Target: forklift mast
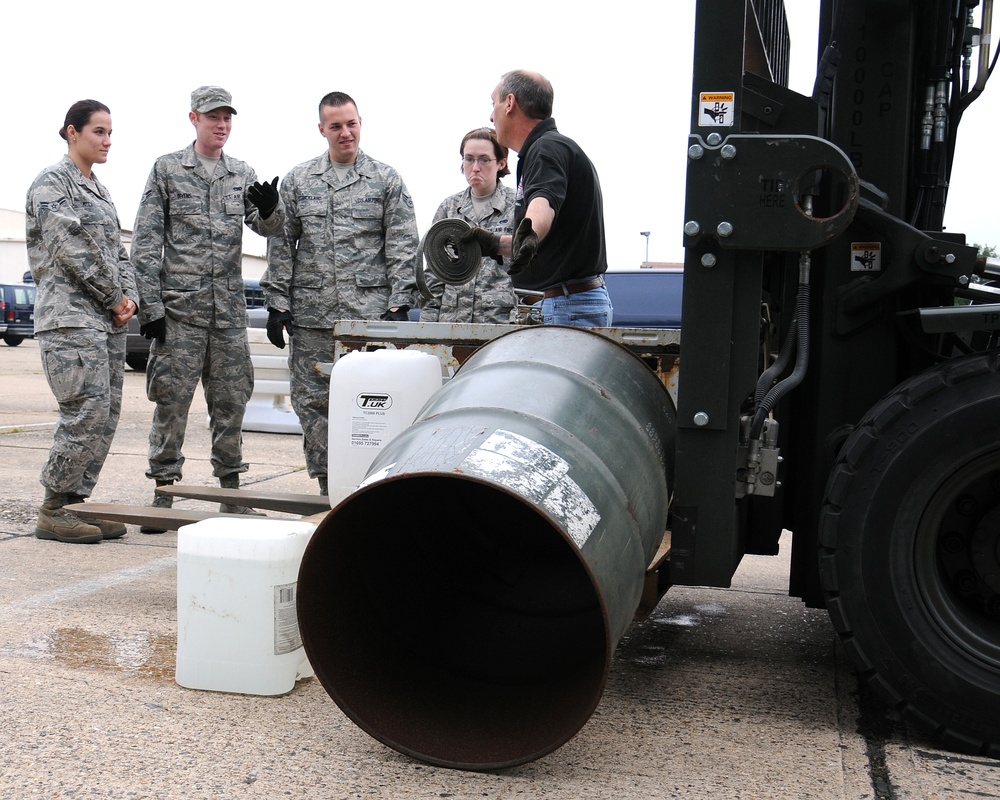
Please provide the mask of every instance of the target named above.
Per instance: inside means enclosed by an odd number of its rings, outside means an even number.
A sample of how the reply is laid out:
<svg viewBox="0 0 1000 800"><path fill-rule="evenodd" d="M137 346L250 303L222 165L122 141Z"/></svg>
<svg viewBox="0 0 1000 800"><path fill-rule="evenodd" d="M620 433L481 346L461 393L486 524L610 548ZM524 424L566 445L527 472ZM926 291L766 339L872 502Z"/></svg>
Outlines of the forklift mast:
<svg viewBox="0 0 1000 800"><path fill-rule="evenodd" d="M922 309L949 307L983 265L962 234L943 233L942 224L958 124L965 107L981 92L987 68L973 84L971 55L979 34L971 15L979 0L825 0L821 3L816 82L811 97L787 89L790 44L783 0L702 0L697 6L684 231L685 271L671 580L674 584L727 586L744 553L774 554L783 528L793 532L790 592L814 606L824 605L817 556L821 510L835 458L862 416L904 379L970 348L955 331L927 332Z"/></svg>

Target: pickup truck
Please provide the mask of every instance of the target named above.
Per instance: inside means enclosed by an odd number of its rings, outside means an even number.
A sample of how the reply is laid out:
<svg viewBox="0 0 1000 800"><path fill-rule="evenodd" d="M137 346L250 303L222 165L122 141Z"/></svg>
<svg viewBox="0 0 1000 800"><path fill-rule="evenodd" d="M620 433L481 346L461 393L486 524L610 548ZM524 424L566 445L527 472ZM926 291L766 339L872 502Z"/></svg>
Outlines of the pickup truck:
<svg viewBox="0 0 1000 800"><path fill-rule="evenodd" d="M637 268L607 271L604 276L613 307L613 328L680 328L683 281L683 270L679 265L675 267L659 268ZM415 309L410 312L410 321L419 321L419 311Z"/></svg>
<svg viewBox="0 0 1000 800"><path fill-rule="evenodd" d="M681 318L681 303L683 283L683 269L679 268L646 268L609 271L605 273L605 281L613 307L613 328L680 328Z"/></svg>
<svg viewBox="0 0 1000 800"><path fill-rule="evenodd" d="M149 351L151 342L141 335L138 317L133 317L128 324L126 344L126 364L137 372L145 371L148 361ZM259 281L255 279L244 278L244 285L248 315L248 326L262 328L266 327L267 317L267 311L264 302L263 290L259 287Z"/></svg>
<svg viewBox="0 0 1000 800"><path fill-rule="evenodd" d="M657 375L676 402L676 385L679 360L680 326L683 270L669 268L611 270L604 275L614 310L612 327L597 330L626 347L645 362ZM345 320L334 323L335 357L339 358L349 352L377 350L383 348L414 349L433 354L441 360L444 379L450 378L471 354L484 343L511 330L515 326L499 324L471 323L419 322L419 315L411 310L410 323L370 320ZM519 309L529 317L535 307L525 306Z"/></svg>
<svg viewBox="0 0 1000 800"><path fill-rule="evenodd" d="M609 271L604 275L614 310L612 328L680 329L683 271L679 268L643 268ZM136 371L145 371L150 342L140 335L138 319L134 318L129 323L125 362ZM250 327L265 327L267 318L262 291L257 280L244 279ZM419 309L410 311L410 321L419 321ZM472 339L477 337L470 329L468 334Z"/></svg>

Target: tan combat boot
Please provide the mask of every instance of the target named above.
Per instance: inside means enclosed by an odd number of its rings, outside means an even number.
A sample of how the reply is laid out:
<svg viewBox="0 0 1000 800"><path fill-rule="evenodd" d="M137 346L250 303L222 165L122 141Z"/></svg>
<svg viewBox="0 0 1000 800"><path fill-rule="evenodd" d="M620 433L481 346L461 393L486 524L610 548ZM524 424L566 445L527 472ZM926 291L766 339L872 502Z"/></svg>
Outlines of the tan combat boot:
<svg viewBox="0 0 1000 800"><path fill-rule="evenodd" d="M81 520L100 529L103 539L119 539L127 533L127 528L124 523L118 521L104 520L84 515L79 515ZM68 500L67 504L77 504L85 502L85 498L80 495L68 495Z"/></svg>
<svg viewBox="0 0 1000 800"><path fill-rule="evenodd" d="M245 506L222 503L220 506L220 513L250 515L263 517L267 515ZM239 473L233 473L225 476L220 476L219 480L221 488L228 489L239 489Z"/></svg>
<svg viewBox="0 0 1000 800"><path fill-rule="evenodd" d="M35 533L38 538L70 543L99 543L103 538L101 529L84 521L73 513L65 510L63 506L67 504L67 495L61 494L46 488L45 498L39 510Z"/></svg>
<svg viewBox="0 0 1000 800"><path fill-rule="evenodd" d="M153 508L161 508L168 509L172 508L173 496L163 494L154 491L154 496L152 504ZM165 533L167 529L149 525L144 525L140 527L140 533L153 534ZM162 486L173 485L174 480L156 480L156 487Z"/></svg>

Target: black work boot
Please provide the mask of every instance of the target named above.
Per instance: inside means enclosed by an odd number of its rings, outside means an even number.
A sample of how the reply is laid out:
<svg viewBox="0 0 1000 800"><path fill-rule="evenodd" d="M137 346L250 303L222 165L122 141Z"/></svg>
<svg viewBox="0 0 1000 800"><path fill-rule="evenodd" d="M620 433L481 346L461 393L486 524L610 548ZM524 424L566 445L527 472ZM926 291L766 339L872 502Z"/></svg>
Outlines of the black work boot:
<svg viewBox="0 0 1000 800"><path fill-rule="evenodd" d="M87 522L63 508L68 502L68 496L46 488L44 501L39 510L35 533L38 538L70 543L99 543L103 537L100 528Z"/></svg>
<svg viewBox="0 0 1000 800"><path fill-rule="evenodd" d="M250 515L263 517L267 515L246 506L223 503L220 506L220 513ZM233 473L219 478L221 488L228 489L239 489L239 473Z"/></svg>
<svg viewBox="0 0 1000 800"><path fill-rule="evenodd" d="M154 495L152 507L157 508L169 509L172 508L173 497L154 491ZM140 527L140 533L153 534L165 533L167 529L151 525L144 525ZM173 485L174 480L162 480L156 479L156 487Z"/></svg>
<svg viewBox="0 0 1000 800"><path fill-rule="evenodd" d="M103 539L117 539L123 537L127 532L127 528L125 524L119 521L105 520L81 514L80 519L90 525L96 526L100 529ZM72 494L68 496L68 504L79 504L84 503L86 498L81 495Z"/></svg>

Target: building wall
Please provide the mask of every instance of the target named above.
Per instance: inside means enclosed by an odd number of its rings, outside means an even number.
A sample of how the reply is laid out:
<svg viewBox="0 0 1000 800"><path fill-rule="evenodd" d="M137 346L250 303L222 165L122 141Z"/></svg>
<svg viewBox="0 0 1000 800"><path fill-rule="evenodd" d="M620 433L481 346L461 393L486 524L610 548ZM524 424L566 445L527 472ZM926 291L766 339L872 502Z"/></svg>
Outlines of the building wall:
<svg viewBox="0 0 1000 800"><path fill-rule="evenodd" d="M24 274L28 269L25 230L25 215L23 211L0 209L0 283L21 282ZM259 279L266 268L266 260L263 256L244 253L243 257L242 270L244 277ZM131 230L122 230L123 245L128 249L131 243ZM249 232L249 236L262 241L256 234Z"/></svg>

